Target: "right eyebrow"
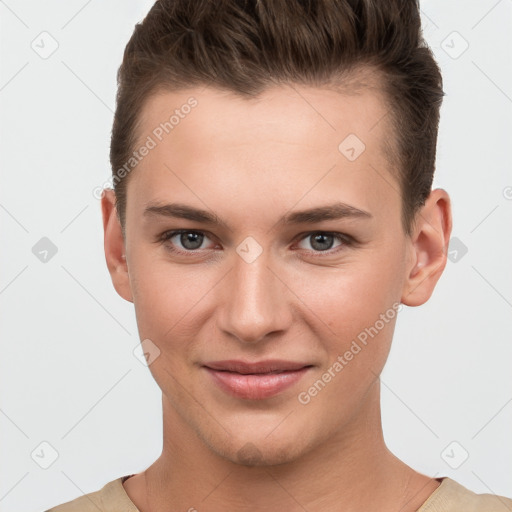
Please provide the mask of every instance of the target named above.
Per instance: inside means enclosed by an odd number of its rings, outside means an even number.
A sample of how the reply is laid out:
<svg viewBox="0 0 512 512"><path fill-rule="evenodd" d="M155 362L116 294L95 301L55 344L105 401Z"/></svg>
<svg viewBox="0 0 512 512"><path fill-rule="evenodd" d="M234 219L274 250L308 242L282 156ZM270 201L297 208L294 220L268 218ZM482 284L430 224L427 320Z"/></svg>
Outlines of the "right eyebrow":
<svg viewBox="0 0 512 512"><path fill-rule="evenodd" d="M152 215L184 219L212 225L219 225L228 228L227 223L223 221L216 215L206 210L200 209L179 203L171 203L167 204L149 204L144 211L144 216L152 216Z"/></svg>

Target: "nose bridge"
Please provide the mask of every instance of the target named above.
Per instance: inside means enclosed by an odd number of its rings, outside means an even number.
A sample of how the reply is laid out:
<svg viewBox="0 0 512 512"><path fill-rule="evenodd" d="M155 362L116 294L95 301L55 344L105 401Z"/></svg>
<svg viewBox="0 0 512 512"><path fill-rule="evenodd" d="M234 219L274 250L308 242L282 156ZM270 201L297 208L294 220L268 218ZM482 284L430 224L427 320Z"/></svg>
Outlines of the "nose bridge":
<svg viewBox="0 0 512 512"><path fill-rule="evenodd" d="M244 342L256 342L273 332L285 329L289 320L289 315L286 311L286 298L284 294L284 286L271 269L272 267L271 255L249 237L237 247L237 252L234 256L233 271L227 281L219 326L223 331L232 335Z"/></svg>

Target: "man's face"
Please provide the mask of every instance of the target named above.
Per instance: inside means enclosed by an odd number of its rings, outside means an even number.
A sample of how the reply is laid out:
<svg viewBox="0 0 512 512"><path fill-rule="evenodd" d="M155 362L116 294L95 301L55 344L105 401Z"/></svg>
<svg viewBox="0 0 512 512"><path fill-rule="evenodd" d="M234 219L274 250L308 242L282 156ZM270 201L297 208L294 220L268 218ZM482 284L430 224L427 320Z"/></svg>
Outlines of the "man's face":
<svg viewBox="0 0 512 512"><path fill-rule="evenodd" d="M164 395L164 413L180 430L190 432L216 453L236 462L270 464L294 460L325 441L355 426L371 397L375 398L375 385L389 352L396 316L411 260L412 244L402 230L399 185L381 150L384 138L392 139L382 98L373 90L349 96L326 90L298 87L275 87L256 100L241 99L227 93L202 88L153 96L144 109L140 134L142 143L150 136L155 145L133 171L128 185L126 220L126 259L140 336L150 352L158 355L149 367ZM273 360L288 361L297 371L268 375L272 365L226 372L224 360L251 363ZM173 204L206 211L220 220L220 224L169 216ZM298 211L337 206L338 218L292 217ZM178 109L182 113L170 133L157 129ZM191 96L198 102L193 108L182 108ZM250 370L267 374L240 376Z"/></svg>

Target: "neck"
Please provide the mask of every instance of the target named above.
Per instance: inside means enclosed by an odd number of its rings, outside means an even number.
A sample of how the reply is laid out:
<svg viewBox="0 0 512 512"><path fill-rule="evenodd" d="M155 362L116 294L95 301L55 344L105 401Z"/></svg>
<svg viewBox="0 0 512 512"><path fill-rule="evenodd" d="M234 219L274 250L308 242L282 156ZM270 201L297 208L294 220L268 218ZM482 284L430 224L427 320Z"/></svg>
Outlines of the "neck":
<svg viewBox="0 0 512 512"><path fill-rule="evenodd" d="M164 396L163 399L164 427L164 442L162 454L145 473L147 488L143 493L145 498L135 503L142 512L160 512L172 506L171 510L208 510L213 512L235 509L241 512L258 510L277 511L336 511L357 512L374 509L377 503L380 512L401 510L401 512L415 511L440 483L414 471L393 455L386 447L381 427L379 382L370 390L357 415L335 435L296 460L277 465L244 466L221 457L215 453L184 423ZM129 496L135 497L135 491Z"/></svg>

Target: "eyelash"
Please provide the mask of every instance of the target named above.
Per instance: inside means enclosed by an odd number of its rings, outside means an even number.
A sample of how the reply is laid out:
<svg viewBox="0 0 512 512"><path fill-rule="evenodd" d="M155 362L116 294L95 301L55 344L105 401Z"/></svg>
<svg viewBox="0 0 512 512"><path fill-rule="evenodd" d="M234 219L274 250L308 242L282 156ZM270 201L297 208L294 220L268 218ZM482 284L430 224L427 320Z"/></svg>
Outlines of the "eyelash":
<svg viewBox="0 0 512 512"><path fill-rule="evenodd" d="M330 249L323 251L307 251L312 257L319 257L330 256L356 244L356 240L351 236L341 233L325 231L313 231L300 235L299 242L312 236L321 234L322 235L332 236L342 244L334 249ZM162 233L158 240L166 245L167 250L173 253L189 256L200 252L202 249L186 250L178 249L168 243L170 239L177 235L185 233L192 233L204 235L209 238L208 233L204 231L189 229L181 229L177 230L173 230Z"/></svg>

